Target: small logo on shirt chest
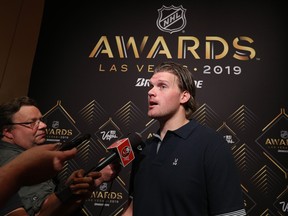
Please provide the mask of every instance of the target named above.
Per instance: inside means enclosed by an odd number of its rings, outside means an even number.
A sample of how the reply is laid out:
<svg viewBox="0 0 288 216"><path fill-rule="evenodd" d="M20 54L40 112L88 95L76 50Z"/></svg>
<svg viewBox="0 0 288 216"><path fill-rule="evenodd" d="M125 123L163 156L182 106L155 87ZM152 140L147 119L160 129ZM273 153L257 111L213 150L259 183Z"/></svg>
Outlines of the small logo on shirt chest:
<svg viewBox="0 0 288 216"><path fill-rule="evenodd" d="M178 162L178 158L175 158L173 163L171 164L175 166L176 166Z"/></svg>

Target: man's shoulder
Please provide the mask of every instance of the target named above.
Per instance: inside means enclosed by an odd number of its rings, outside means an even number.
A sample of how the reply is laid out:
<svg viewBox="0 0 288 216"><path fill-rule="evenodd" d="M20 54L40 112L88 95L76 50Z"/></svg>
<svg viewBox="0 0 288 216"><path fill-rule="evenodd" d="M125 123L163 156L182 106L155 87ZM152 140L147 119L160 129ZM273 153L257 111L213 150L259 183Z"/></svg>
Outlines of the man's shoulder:
<svg viewBox="0 0 288 216"><path fill-rule="evenodd" d="M0 166L1 166L6 163L13 159L21 153L24 151L17 146L17 145L9 143L2 141L0 141Z"/></svg>

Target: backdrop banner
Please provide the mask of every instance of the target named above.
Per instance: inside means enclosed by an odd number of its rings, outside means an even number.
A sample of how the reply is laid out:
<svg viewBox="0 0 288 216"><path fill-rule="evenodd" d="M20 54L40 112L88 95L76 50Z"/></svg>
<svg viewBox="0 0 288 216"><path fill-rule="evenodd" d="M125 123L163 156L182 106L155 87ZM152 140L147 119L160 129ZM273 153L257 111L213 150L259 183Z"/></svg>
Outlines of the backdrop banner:
<svg viewBox="0 0 288 216"><path fill-rule="evenodd" d="M107 148L118 140L127 137L128 132L139 132L145 139L158 129L157 123L147 117L147 94L149 87L149 80L155 66L164 61L174 61L186 65L195 76L197 89L196 96L199 106L193 117L201 123L219 131L230 145L241 175L241 184L244 196L246 209L249 215L278 215L283 216L288 214L288 113L286 61L287 42L286 23L284 6L274 1L254 3L237 1L204 3L189 1L169 1L159 0L152 3L141 1L131 5L123 1L98 3L85 1L46 1L41 28L30 81L29 96L36 99L47 122L47 142L65 142L87 133L91 134L91 139L81 144L76 158L68 162L60 175L63 181L76 169L83 168L87 170L96 165L101 158L108 155ZM83 213L90 216L109 215L119 215L127 202L130 166L123 167L117 179L110 183L103 183L84 204Z"/></svg>

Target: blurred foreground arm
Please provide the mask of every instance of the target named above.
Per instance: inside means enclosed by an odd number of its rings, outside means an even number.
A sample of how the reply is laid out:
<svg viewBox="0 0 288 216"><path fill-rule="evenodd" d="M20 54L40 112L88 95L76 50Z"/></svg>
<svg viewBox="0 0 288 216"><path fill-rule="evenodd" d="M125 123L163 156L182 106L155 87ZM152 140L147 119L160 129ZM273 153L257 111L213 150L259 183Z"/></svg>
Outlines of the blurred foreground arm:
<svg viewBox="0 0 288 216"><path fill-rule="evenodd" d="M46 145L37 146L25 151L18 156L17 157L0 168L0 185L5 185L5 187L2 187L0 193L0 206L2 206L8 198L18 191L21 186L31 185L39 183L46 180L54 177L63 167L65 161L70 159L74 157L77 152L76 148L70 150L64 151L56 151L57 145L53 144L44 144ZM37 175L34 174L37 173ZM33 176L33 178L30 177Z"/></svg>

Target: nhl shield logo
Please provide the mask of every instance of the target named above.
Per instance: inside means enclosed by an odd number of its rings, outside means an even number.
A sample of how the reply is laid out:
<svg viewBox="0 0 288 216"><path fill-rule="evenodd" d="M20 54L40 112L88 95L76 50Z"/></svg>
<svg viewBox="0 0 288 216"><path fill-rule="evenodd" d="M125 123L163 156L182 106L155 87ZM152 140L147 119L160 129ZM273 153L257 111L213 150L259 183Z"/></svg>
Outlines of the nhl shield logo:
<svg viewBox="0 0 288 216"><path fill-rule="evenodd" d="M172 5L169 7L167 7L163 5L159 10L158 8L158 17L156 22L157 26L161 31L168 32L171 34L175 32L178 32L185 28L186 24L186 19L185 15L186 9L183 8L181 4L179 7L174 7L176 6Z"/></svg>

